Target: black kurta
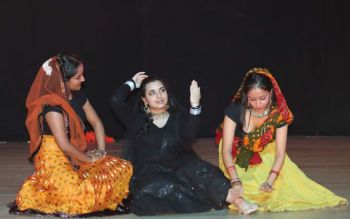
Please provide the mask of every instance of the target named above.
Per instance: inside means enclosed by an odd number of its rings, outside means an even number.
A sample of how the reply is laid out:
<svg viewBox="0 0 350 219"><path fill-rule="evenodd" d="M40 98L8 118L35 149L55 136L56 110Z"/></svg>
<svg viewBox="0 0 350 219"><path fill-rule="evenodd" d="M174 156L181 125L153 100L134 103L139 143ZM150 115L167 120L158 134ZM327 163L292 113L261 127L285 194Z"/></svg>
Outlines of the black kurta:
<svg viewBox="0 0 350 219"><path fill-rule="evenodd" d="M131 88L127 85L123 85L116 90L111 99L112 108L119 120L126 126L127 132L127 144L124 150L124 158L131 160L134 166L134 175L131 181L130 188L131 198L130 211L139 215L151 215L167 213L186 213L207 211L211 209L219 209L226 205L225 201L230 187L229 181L223 174L220 169L206 161L199 159L190 146L197 135L199 127L200 116L187 113L180 111L170 111L170 116L165 126L160 128L152 123L149 126L147 135L138 138L138 132L144 125L144 120L141 112L134 110L125 103Z"/></svg>

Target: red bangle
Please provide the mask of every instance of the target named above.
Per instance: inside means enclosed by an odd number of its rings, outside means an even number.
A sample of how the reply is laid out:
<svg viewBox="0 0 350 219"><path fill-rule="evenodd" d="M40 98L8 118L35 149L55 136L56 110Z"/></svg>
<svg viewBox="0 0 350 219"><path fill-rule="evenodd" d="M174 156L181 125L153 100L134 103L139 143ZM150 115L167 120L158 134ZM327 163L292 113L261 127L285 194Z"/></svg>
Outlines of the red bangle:
<svg viewBox="0 0 350 219"><path fill-rule="evenodd" d="M232 165L226 168L227 173L228 172L232 169L235 169L235 165Z"/></svg>
<svg viewBox="0 0 350 219"><path fill-rule="evenodd" d="M270 174L275 173L277 177L279 176L279 172L275 170L271 170L270 173Z"/></svg>

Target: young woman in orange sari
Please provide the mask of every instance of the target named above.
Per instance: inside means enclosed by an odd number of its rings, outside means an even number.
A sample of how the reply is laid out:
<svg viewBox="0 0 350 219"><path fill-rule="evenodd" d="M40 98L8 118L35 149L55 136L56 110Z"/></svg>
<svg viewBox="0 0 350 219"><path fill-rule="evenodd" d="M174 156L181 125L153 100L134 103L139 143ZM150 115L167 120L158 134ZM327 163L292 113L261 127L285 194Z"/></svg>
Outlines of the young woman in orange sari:
<svg viewBox="0 0 350 219"><path fill-rule="evenodd" d="M128 186L132 171L132 167L129 162L112 156L105 155L104 146L104 130L101 121L86 97L79 94L75 95L74 92L80 90L82 84L85 80L84 75L83 63L75 57L67 55L58 55L47 60L39 70L28 95L26 102L28 110L26 124L30 137L29 151L30 157L34 162L35 171L33 175L27 178L17 195L16 200L10 207L10 213L29 215L50 215L66 217L75 216L87 216L120 213L118 207L127 196L129 191ZM85 153L86 145L83 129L84 119L91 123L99 137L98 145L99 149L89 153Z"/></svg>

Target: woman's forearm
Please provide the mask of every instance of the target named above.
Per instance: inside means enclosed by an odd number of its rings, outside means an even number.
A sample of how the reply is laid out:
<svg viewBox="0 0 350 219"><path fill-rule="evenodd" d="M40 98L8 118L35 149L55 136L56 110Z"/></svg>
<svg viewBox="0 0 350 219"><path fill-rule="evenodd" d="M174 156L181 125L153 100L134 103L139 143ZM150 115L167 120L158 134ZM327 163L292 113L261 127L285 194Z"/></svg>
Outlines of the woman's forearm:
<svg viewBox="0 0 350 219"><path fill-rule="evenodd" d="M225 116L223 126L222 148L222 156L223 160L226 170L229 175L231 179L235 179L239 178L235 168L235 158L232 157L232 152L231 154L233 141L234 139L234 135L236 127L236 123L232 121L229 117Z"/></svg>
<svg viewBox="0 0 350 219"><path fill-rule="evenodd" d="M279 128L277 128L276 133L276 142L275 140L276 147L276 151L274 164L273 164L267 180L272 186L273 183L277 178L283 166L286 154L287 134L288 130L288 126L286 124L286 126Z"/></svg>
<svg viewBox="0 0 350 219"><path fill-rule="evenodd" d="M65 154L68 156L72 157L80 161L87 162L92 162L92 159L85 154L69 143L58 143L58 145L64 153Z"/></svg>
<svg viewBox="0 0 350 219"><path fill-rule="evenodd" d="M105 132L104 127L101 121L97 122L95 123L97 124L92 125L95 133L98 149L103 150L105 150Z"/></svg>

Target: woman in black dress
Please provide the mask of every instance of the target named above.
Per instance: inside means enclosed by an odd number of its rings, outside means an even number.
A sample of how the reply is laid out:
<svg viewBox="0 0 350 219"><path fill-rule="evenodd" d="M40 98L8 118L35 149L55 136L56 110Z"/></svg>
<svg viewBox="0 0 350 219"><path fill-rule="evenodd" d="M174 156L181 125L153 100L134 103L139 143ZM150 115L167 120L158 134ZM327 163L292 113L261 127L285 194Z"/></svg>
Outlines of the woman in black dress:
<svg viewBox="0 0 350 219"><path fill-rule="evenodd" d="M115 91L111 99L111 104L114 112L118 118L125 126L127 143L123 151L123 158L131 161L134 166L134 173L130 185L131 202L130 207L131 212L140 215L152 215L168 213L183 213L200 212L223 208L227 202L237 204L244 214L248 214L256 210L256 206L248 203L241 199L233 199L230 183L218 168L207 162L202 160L196 155L191 146L198 133L201 109L200 102L200 89L196 81L192 81L190 88L190 99L191 107L189 112L176 102L167 91L165 83L158 79L149 77L142 72L138 72L132 79L121 86ZM140 88L140 99L134 110L125 102L129 95L135 88Z"/></svg>

